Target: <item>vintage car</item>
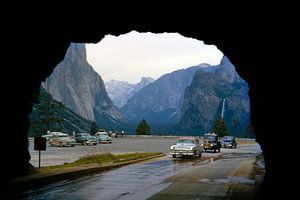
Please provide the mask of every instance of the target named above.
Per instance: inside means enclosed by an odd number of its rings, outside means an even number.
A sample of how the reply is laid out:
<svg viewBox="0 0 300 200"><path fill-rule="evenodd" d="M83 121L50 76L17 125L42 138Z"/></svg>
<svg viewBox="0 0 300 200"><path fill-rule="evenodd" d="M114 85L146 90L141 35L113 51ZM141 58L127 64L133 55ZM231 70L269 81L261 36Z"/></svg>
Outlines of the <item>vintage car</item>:
<svg viewBox="0 0 300 200"><path fill-rule="evenodd" d="M202 152L203 151L201 146L200 145L199 138L197 137L181 137L177 139L176 144L171 146L170 149L171 149L170 153L173 157L174 158L177 156L184 156L199 157L200 160Z"/></svg>
<svg viewBox="0 0 300 200"><path fill-rule="evenodd" d="M99 141L99 143L112 143L112 139L113 138L109 137L108 133L104 131L105 132L97 132L95 135L95 137L97 137Z"/></svg>
<svg viewBox="0 0 300 200"><path fill-rule="evenodd" d="M83 145L95 145L99 142L98 141L95 137L92 136L88 133L76 133L75 136L76 143L81 143Z"/></svg>
<svg viewBox="0 0 300 200"><path fill-rule="evenodd" d="M206 153L207 150L213 150L215 152L218 150L219 153L221 148L221 143L218 136L216 134L212 133L206 133L208 134L204 134L204 140L202 145L201 143L201 145Z"/></svg>
<svg viewBox="0 0 300 200"><path fill-rule="evenodd" d="M49 144L52 146L60 146L58 147L73 146L71 147L75 146L76 142L74 138L73 140L68 134L60 133L58 133L54 135L53 136L50 140L49 138Z"/></svg>
<svg viewBox="0 0 300 200"><path fill-rule="evenodd" d="M58 134L58 135L63 134L65 133L59 132L52 132L48 131L46 135L42 135L41 137L46 138L48 140L49 140L54 137L54 136Z"/></svg>
<svg viewBox="0 0 300 200"><path fill-rule="evenodd" d="M231 136L226 136L224 137L223 138L222 143L222 147L227 148L235 148L237 147L237 143L235 139L235 137Z"/></svg>

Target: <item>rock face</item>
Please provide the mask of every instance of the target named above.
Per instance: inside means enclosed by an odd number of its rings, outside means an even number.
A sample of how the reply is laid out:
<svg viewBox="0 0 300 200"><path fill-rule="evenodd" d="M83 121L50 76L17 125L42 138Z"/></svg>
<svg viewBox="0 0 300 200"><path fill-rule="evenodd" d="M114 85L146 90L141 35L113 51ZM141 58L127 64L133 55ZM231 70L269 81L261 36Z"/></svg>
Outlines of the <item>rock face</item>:
<svg viewBox="0 0 300 200"><path fill-rule="evenodd" d="M244 130L249 123L250 113L250 104L248 94L248 84L238 76L234 67L226 57L222 57L221 64L211 69L214 69L210 71L200 70L195 73L193 80L190 86L186 88L184 96L184 102L182 108L180 121L178 129L187 132L195 134L201 134L211 130L214 121L218 115L221 115L223 102L225 98L224 107L224 118L231 133L237 135L244 135Z"/></svg>
<svg viewBox="0 0 300 200"><path fill-rule="evenodd" d="M122 108L132 96L143 88L154 81L155 80L149 77L142 77L140 82L136 84L132 84L125 81L122 81L112 80L105 83L106 88L107 92L114 104L115 105L119 108Z"/></svg>
<svg viewBox="0 0 300 200"><path fill-rule="evenodd" d="M152 125L167 125L179 123L181 107L183 102L184 92L186 87L190 85L195 72L198 70L207 66L205 63L201 65L192 67L186 69L178 70L168 74L163 75L158 79L152 83L143 88L132 96L123 107L122 110L124 114L129 122L137 122L144 118Z"/></svg>
<svg viewBox="0 0 300 200"><path fill-rule="evenodd" d="M72 110L81 116L89 120L96 121L101 127L107 124L116 123L121 120L121 114L117 108L113 104L107 93L102 79L100 75L96 73L86 59L86 50L84 44L76 44L72 43L68 49L64 59L61 63L59 63L52 74L48 79L44 86L53 97L57 101L63 102L66 107Z"/></svg>
<svg viewBox="0 0 300 200"><path fill-rule="evenodd" d="M218 115L221 115L223 102L226 99L224 103L224 118L232 134L239 135L243 135L243 131L249 123L250 111L248 92L248 86L246 82L240 78L231 62L224 56L219 65L211 66L203 64L172 72L164 75L152 83L143 88L132 96L123 107L121 110L126 117L128 124L136 125L142 118L146 119L154 132L158 132L176 134L193 134L200 135L211 130L214 121Z"/></svg>

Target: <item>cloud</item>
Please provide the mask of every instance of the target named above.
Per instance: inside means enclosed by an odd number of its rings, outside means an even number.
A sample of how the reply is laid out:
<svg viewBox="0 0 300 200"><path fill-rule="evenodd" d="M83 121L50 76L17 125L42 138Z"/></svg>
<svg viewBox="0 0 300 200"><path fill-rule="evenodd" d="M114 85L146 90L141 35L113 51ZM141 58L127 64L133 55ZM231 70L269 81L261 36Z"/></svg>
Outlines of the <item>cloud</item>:
<svg viewBox="0 0 300 200"><path fill-rule="evenodd" d="M159 34L149 33L140 33L133 31L126 34L118 36L108 35L103 38L98 44L86 44L87 52L87 57L88 61L101 76L106 81L113 79L127 81L133 83L138 82L142 76L149 76L156 79L162 75L176 70L203 63L206 63L214 65L219 64L220 60L223 55L214 45L206 45L201 41L194 39L185 37L177 33L163 33Z"/></svg>

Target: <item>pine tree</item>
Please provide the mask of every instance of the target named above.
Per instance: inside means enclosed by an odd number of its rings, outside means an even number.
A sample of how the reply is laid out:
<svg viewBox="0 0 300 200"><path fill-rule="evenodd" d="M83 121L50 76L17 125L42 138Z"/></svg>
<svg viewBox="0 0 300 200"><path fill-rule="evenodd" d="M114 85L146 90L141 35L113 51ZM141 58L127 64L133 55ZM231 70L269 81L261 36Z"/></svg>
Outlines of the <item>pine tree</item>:
<svg viewBox="0 0 300 200"><path fill-rule="evenodd" d="M214 123L213 129L212 132L213 132L219 136L220 137L222 137L228 135L228 131L226 122L225 121L221 116L222 115L218 116Z"/></svg>
<svg viewBox="0 0 300 200"><path fill-rule="evenodd" d="M151 127L148 125L146 120L144 119L142 119L142 120L138 125L136 129L136 135L150 135Z"/></svg>
<svg viewBox="0 0 300 200"><path fill-rule="evenodd" d="M98 127L96 123L97 122L92 122L90 130L90 134L93 135L96 133L97 133L98 129Z"/></svg>

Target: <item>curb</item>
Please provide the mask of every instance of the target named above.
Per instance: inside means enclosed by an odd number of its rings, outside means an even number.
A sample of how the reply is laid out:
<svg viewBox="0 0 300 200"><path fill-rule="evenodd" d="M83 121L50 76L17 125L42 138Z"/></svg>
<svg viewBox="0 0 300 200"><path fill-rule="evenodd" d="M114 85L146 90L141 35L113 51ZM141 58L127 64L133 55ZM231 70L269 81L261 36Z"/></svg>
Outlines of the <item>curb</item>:
<svg viewBox="0 0 300 200"><path fill-rule="evenodd" d="M152 159L162 157L167 155L165 154L160 154L162 155L157 155L145 158L118 163L111 164L105 165L100 166L84 167L80 169L76 168L77 169L73 168L68 169L65 171L48 172L48 173L39 172L29 175L22 177L17 178L11 181L10 185L11 191L12 192L20 191L29 188L33 188L36 186L40 187L42 185L50 184L59 181L67 179L77 178L83 176L101 172L106 171L117 168L127 165L144 161Z"/></svg>

